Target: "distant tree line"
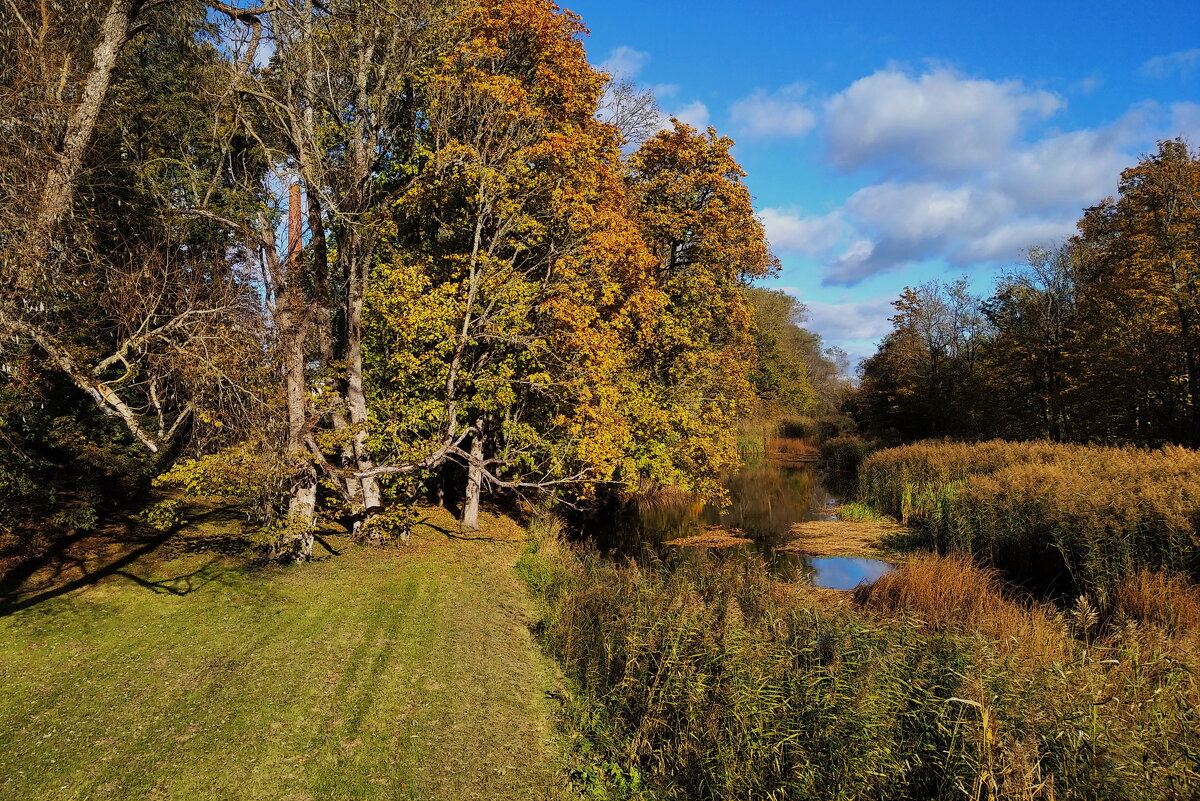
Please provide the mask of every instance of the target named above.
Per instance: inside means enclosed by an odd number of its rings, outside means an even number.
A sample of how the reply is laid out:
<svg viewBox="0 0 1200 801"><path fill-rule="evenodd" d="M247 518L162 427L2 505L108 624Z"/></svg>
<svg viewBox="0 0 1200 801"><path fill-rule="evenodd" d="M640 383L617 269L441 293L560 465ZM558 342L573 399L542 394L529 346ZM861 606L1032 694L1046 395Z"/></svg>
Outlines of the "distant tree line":
<svg viewBox="0 0 1200 801"><path fill-rule="evenodd" d="M652 99L628 86L613 86L586 61L579 18L543 0L271 0L251 6L220 2L11 0L0 15L0 532L45 525L85 529L111 508L143 497L152 482L175 495L219 495L242 502L277 557L306 560L322 521L337 520L368 542L404 536L416 500L436 498L459 505L465 525L475 527L485 491L551 491L575 503L643 479L707 492L736 457L734 423L759 392L796 411L833 401L820 342L804 337L786 300L747 287L776 268L728 139L674 122L661 131ZM169 501L156 514L166 524L174 513Z"/></svg>
<svg viewBox="0 0 1200 801"><path fill-rule="evenodd" d="M1120 176L1119 195L1085 211L1075 236L1055 248L1031 251L1026 265L1001 277L989 298L973 298L965 281L927 284L906 291L894 304L893 330L861 368L861 384L851 403L855 415L866 427L904 439L931 437L998 437L1079 442L1200 445L1200 189L1200 158L1181 140L1170 140Z"/></svg>

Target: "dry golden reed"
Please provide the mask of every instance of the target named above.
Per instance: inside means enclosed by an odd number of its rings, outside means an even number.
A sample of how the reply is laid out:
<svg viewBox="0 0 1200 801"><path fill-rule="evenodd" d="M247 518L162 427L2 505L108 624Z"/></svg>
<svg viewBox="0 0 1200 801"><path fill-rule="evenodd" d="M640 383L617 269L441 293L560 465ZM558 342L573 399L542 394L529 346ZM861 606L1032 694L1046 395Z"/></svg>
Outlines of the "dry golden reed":
<svg viewBox="0 0 1200 801"><path fill-rule="evenodd" d="M789 437L770 437L766 443L766 454L769 458L773 458L794 461L815 461L818 457L818 448L810 441L805 439Z"/></svg>
<svg viewBox="0 0 1200 801"><path fill-rule="evenodd" d="M1200 589L1181 575L1158 572L1143 569L1132 574L1119 583L1114 594L1113 613L1119 618L1160 627L1172 636L1200 637Z"/></svg>
<svg viewBox="0 0 1200 801"><path fill-rule="evenodd" d="M1121 579L1142 568L1194 574L1200 567L1200 452L1174 447L1152 450L1032 442L1020 443L994 441L975 444L931 442L880 451L865 459L858 479L861 498L921 532L931 546L944 553L964 552L1002 569L1009 579L1039 589L1055 589L1092 595L1105 606Z"/></svg>
<svg viewBox="0 0 1200 801"><path fill-rule="evenodd" d="M979 631L996 640L1002 649L1048 660L1061 659L1067 651L1067 635L1062 624L1040 608L1027 606L1006 596L1004 583L996 570L978 566L968 557L927 555L912 559L893 572L886 574L872 584L861 586L854 591L854 601L862 607L883 613L915 615L926 626L933 629L951 628Z"/></svg>

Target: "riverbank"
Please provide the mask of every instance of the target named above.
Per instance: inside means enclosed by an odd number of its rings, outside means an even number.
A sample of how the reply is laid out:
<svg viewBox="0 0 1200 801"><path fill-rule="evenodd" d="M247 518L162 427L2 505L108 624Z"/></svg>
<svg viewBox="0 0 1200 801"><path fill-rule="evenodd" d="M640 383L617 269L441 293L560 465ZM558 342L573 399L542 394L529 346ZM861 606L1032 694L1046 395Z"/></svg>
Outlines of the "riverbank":
<svg viewBox="0 0 1200 801"><path fill-rule="evenodd" d="M253 568L239 558L205 552L162 559L149 550L102 577L59 595L43 590L43 599L0 617L0 797L55 801L118 799L274 799L326 801L341 799L562 799L567 780L561 774L554 730L555 701L559 694L555 670L530 637L530 596L511 568L524 543L524 532L509 520L488 518L483 531L462 540L450 515L430 510L428 523L418 527L409 546L381 551L328 540L340 554L299 568Z"/></svg>
<svg viewBox="0 0 1200 801"><path fill-rule="evenodd" d="M543 641L573 684L566 713L573 773L589 799L839 798L852 799L1177 799L1200 793L1200 734L1199 629L1180 622L1173 630L1128 606L1126 619L1101 619L1085 603L1065 612L1029 600L968 559L917 555L873 585L848 593L822 592L780 576L764 555L742 549L692 549L694 559L633 561L609 560L587 547L566 545L552 520L540 522L519 568L542 603Z"/></svg>

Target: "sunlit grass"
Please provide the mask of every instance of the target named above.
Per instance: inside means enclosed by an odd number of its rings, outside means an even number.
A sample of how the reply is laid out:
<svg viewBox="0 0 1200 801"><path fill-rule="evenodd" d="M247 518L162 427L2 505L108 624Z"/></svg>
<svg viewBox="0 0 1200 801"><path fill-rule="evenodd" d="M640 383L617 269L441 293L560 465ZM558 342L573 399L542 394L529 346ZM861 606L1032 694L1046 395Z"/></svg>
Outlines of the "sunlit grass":
<svg viewBox="0 0 1200 801"><path fill-rule="evenodd" d="M404 551L359 550L299 568L254 570L200 556L131 568L145 584L118 577L0 618L0 797L15 799L304 799L557 798L545 694L552 685L528 633L524 589L510 571L515 544L454 542L429 530ZM153 591L149 587L183 573L195 573L184 595Z"/></svg>

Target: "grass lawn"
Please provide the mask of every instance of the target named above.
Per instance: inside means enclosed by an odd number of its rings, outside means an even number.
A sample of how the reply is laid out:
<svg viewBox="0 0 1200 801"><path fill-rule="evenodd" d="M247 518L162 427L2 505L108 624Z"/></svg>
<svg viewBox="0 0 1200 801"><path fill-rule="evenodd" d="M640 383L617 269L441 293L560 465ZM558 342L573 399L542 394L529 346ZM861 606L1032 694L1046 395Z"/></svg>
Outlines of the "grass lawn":
<svg viewBox="0 0 1200 801"><path fill-rule="evenodd" d="M553 739L554 669L539 652L529 633L531 602L512 569L524 534L507 520L491 520L478 541L455 539L434 528L421 527L408 547L379 551L331 543L343 553L299 568L249 568L236 558L201 553L167 559L150 552L100 581L30 604L8 602L8 614L0 617L0 799L187 799L289 799L558 799L567 797Z"/></svg>

